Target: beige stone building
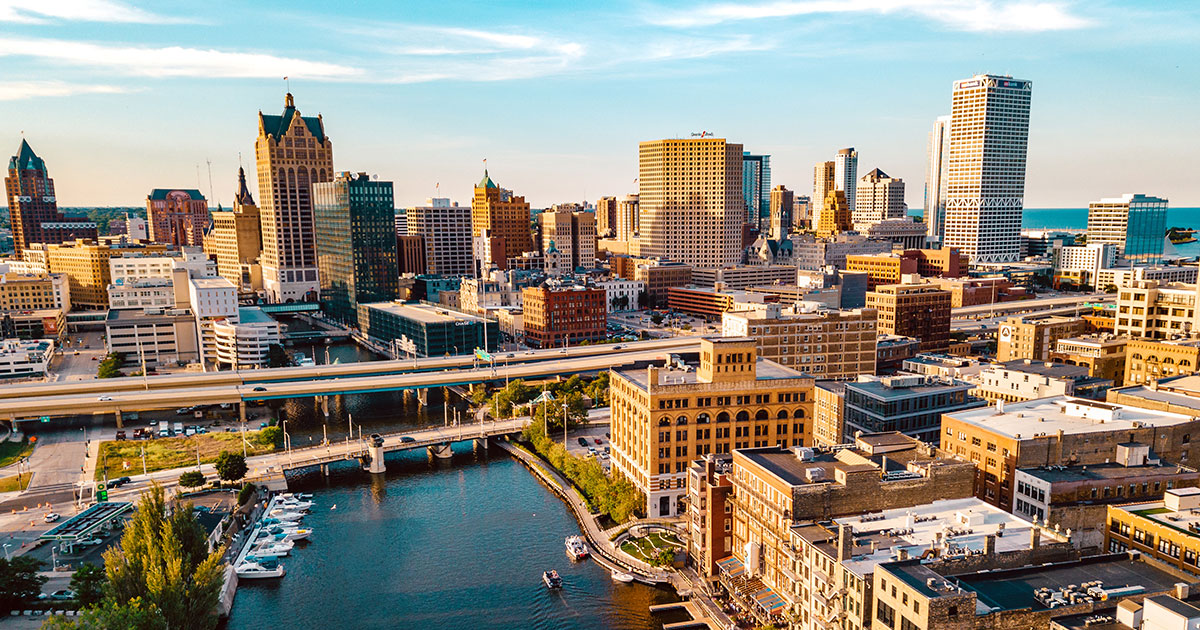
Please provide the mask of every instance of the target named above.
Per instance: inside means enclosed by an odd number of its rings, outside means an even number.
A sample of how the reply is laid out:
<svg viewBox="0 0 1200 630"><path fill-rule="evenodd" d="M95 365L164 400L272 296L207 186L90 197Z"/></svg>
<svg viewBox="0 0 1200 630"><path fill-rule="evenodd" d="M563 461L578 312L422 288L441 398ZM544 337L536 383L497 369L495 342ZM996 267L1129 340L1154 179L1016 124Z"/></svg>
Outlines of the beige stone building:
<svg viewBox="0 0 1200 630"><path fill-rule="evenodd" d="M239 188L232 211L212 212L212 226L204 237L204 253L216 259L218 274L228 280L242 292L261 291L263 287L261 260L262 252L262 238L260 213L246 185L244 169L239 168Z"/></svg>
<svg viewBox="0 0 1200 630"><path fill-rule="evenodd" d="M502 269L507 269L507 260L535 250L532 235L532 227L529 205L523 196L515 196L511 190L502 188L492 180L485 169L484 177L474 188L471 210L473 238L486 235L492 239L494 250L497 246L501 251L491 253L490 260Z"/></svg>
<svg viewBox="0 0 1200 630"><path fill-rule="evenodd" d="M905 219L907 214L907 206L904 200L905 183L902 179L890 177L880 169L876 168L858 180L857 184L852 217L855 231L866 232L875 225L890 219Z"/></svg>
<svg viewBox="0 0 1200 630"><path fill-rule="evenodd" d="M1081 318L1059 316L1031 315L1011 317L1000 325L997 337L997 360L1001 362L1023 359L1042 361L1048 360L1059 339L1074 337L1084 333L1087 327L1086 321Z"/></svg>
<svg viewBox="0 0 1200 630"><path fill-rule="evenodd" d="M1116 388L1126 382L1126 352L1128 340L1123 337L1118 337L1105 333L1097 335L1089 335L1059 339L1054 350L1050 355L1050 360L1087 367L1091 377L1111 380Z"/></svg>
<svg viewBox="0 0 1200 630"><path fill-rule="evenodd" d="M551 242L562 255L567 266L573 271L577 269L592 269L596 267L597 242L596 215L592 212L559 210L542 212L538 218L541 228L542 252L549 252Z"/></svg>
<svg viewBox="0 0 1200 630"><path fill-rule="evenodd" d="M852 222L852 216L844 192L831 190L826 195L821 205L814 227L817 238L830 238L842 232L850 231L853 227Z"/></svg>
<svg viewBox="0 0 1200 630"><path fill-rule="evenodd" d="M829 192L835 190L835 175L836 165L834 161L817 162L814 168L814 182L813 195L810 202L813 206L812 215L818 214L824 204ZM817 222L814 215L811 222L814 228Z"/></svg>
<svg viewBox="0 0 1200 630"><path fill-rule="evenodd" d="M801 446L809 443L813 411L812 378L768 360L759 359L756 340L745 338L703 338L698 366L613 370L610 390L612 415L611 431L613 472L628 479L646 495L648 517L673 516L681 513L689 462L710 453L731 453L734 449L768 446Z"/></svg>
<svg viewBox="0 0 1200 630"><path fill-rule="evenodd" d="M814 391L814 403L813 442L815 446L834 446L845 442L844 429L845 394L845 383L837 381L821 381L816 384Z"/></svg>
<svg viewBox="0 0 1200 630"><path fill-rule="evenodd" d="M1196 297L1198 285L1175 283L1162 283L1155 281L1142 281L1119 290L1117 303L1118 307L1114 333L1135 338L1163 339L1200 330L1196 325Z"/></svg>
<svg viewBox="0 0 1200 630"><path fill-rule="evenodd" d="M51 272L65 274L69 280L71 308L87 310L103 310L109 307L107 288L111 281L110 259L135 252L147 255L161 255L167 251L167 245L157 244L123 247L112 247L108 245L99 245L89 240L80 239L73 242L45 246L47 263Z"/></svg>
<svg viewBox="0 0 1200 630"><path fill-rule="evenodd" d="M60 309L65 312L70 310L70 291L68 277L62 274L34 274L0 273L0 312Z"/></svg>
<svg viewBox="0 0 1200 630"><path fill-rule="evenodd" d="M1145 339L1130 339L1125 347L1125 367L1123 378L1124 384L1133 385L1151 383L1176 376L1195 374L1200 363L1200 336L1192 335L1163 340Z"/></svg>
<svg viewBox="0 0 1200 630"><path fill-rule="evenodd" d="M839 310L821 307L814 303L802 303L799 307L784 309L778 304L766 304L764 309L724 313L722 317L722 334L731 337L750 337L758 340L758 355L821 379L852 379L861 374L874 374L876 353L876 312L872 309Z"/></svg>

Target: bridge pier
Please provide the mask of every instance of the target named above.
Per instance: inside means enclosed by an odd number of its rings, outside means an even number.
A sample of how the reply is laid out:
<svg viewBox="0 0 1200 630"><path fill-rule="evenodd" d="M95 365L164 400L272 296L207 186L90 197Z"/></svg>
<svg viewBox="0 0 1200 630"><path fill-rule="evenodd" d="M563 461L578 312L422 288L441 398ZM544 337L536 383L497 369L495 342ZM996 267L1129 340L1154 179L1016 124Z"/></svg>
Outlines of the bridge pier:
<svg viewBox="0 0 1200 630"><path fill-rule="evenodd" d="M116 426L119 430L124 428L123 421L123 412L118 408L115 412Z"/></svg>
<svg viewBox="0 0 1200 630"><path fill-rule="evenodd" d="M238 404L238 409L239 419L240 423L244 424L247 418L246 413L246 408L247 406L245 400L241 400Z"/></svg>
<svg viewBox="0 0 1200 630"><path fill-rule="evenodd" d="M487 437L481 437L483 436L473 439L473 444L475 449L480 450L487 451L489 445L488 443L489 441Z"/></svg>
<svg viewBox="0 0 1200 630"><path fill-rule="evenodd" d="M428 406L428 388L421 388L416 390L416 394L418 402L420 406Z"/></svg>
<svg viewBox="0 0 1200 630"><path fill-rule="evenodd" d="M330 414L329 411L329 405L328 396L322 395L316 397L318 403L321 410L326 418L327 420Z"/></svg>
<svg viewBox="0 0 1200 630"><path fill-rule="evenodd" d="M372 473L384 473L386 470L384 459L384 450L382 446L372 445L368 447L368 452L370 459L368 466L368 471Z"/></svg>
<svg viewBox="0 0 1200 630"><path fill-rule="evenodd" d="M429 454L436 458L445 459L452 457L452 451L450 443L447 442L427 447Z"/></svg>

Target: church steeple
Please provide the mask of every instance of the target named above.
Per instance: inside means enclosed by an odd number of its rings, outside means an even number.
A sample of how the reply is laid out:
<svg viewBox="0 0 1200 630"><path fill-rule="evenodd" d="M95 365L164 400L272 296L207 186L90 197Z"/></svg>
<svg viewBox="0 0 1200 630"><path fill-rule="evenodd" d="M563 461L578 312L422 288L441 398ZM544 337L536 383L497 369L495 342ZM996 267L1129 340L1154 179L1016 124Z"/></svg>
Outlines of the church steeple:
<svg viewBox="0 0 1200 630"><path fill-rule="evenodd" d="M239 167L239 190L235 197L235 204L238 206L251 206L255 205L254 201L248 189L245 176L244 168Z"/></svg>
<svg viewBox="0 0 1200 630"><path fill-rule="evenodd" d="M285 108L294 108L294 100L293 95L288 91L285 96Z"/></svg>

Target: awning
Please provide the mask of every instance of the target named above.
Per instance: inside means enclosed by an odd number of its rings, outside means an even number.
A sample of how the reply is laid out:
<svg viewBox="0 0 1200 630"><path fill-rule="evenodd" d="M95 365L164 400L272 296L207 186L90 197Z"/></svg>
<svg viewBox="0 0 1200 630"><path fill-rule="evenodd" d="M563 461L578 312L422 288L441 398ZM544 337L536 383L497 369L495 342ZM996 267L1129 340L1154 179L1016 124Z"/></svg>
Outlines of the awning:
<svg viewBox="0 0 1200 630"><path fill-rule="evenodd" d="M733 555L717 561L717 565L720 567L721 571L730 577L737 577L742 575L746 572L743 563Z"/></svg>
<svg viewBox="0 0 1200 630"><path fill-rule="evenodd" d="M782 612L786 605L782 598L769 587L764 587L764 589L754 593L753 598L761 607L769 613L774 614Z"/></svg>

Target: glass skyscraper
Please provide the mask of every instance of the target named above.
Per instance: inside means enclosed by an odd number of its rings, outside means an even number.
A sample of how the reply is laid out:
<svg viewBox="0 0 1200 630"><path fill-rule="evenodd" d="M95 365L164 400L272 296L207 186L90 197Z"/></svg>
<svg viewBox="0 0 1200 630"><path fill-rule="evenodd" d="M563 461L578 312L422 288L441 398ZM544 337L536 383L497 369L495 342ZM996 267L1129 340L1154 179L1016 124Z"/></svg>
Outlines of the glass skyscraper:
<svg viewBox="0 0 1200 630"><path fill-rule="evenodd" d="M1166 227L1167 199L1132 193L1114 198L1104 198L1089 204L1088 225L1087 235L1089 244L1114 244L1119 248L1121 257L1132 265L1156 265L1162 262Z"/></svg>
<svg viewBox="0 0 1200 630"><path fill-rule="evenodd" d="M770 160L770 155L755 155L744 151L742 160L743 196L745 202L746 216L745 222L763 231L769 226L771 181Z"/></svg>

